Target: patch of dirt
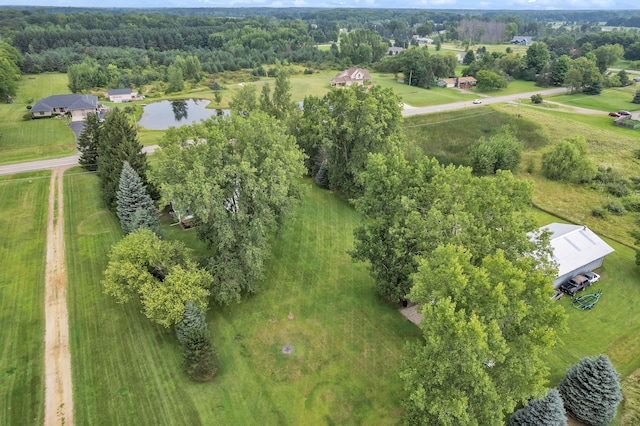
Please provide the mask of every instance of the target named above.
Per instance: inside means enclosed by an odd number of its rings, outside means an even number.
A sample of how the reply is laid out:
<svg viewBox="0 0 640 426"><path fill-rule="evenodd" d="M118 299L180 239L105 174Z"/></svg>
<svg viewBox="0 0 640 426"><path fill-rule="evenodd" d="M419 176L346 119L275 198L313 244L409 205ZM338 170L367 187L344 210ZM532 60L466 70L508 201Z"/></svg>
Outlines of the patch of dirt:
<svg viewBox="0 0 640 426"><path fill-rule="evenodd" d="M52 169L50 189L47 231L46 269L45 282L45 405L44 422L45 426L54 425L61 425L68 426L73 425L73 408L70 353L69 348L69 332L66 293L67 277L65 267L65 258L63 202L63 178L65 167Z"/></svg>

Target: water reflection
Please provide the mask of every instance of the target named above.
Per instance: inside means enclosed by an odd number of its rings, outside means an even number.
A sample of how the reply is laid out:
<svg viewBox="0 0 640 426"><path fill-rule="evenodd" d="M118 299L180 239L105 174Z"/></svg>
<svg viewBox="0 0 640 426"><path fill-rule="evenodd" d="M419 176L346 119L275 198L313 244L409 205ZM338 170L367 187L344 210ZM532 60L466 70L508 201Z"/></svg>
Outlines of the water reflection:
<svg viewBox="0 0 640 426"><path fill-rule="evenodd" d="M219 114L228 115L230 111L226 110L207 109L206 106L211 102L207 100L186 99L188 100L169 101L168 100L152 103L144 107L143 115L138 123L141 127L152 130L165 130L172 126L179 127L185 125L190 125Z"/></svg>

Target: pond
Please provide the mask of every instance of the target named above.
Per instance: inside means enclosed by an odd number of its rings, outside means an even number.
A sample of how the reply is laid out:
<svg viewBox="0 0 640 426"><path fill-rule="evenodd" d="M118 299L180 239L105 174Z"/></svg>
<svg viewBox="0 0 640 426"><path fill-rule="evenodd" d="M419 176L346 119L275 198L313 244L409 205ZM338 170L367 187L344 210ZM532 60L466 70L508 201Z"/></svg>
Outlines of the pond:
<svg viewBox="0 0 640 426"><path fill-rule="evenodd" d="M168 100L152 103L144 106L143 114L138 124L142 127L152 130L165 130L172 126L177 127L198 123L203 119L207 119L217 114L217 110L213 109L207 109L206 106L211 102L207 100L189 99L187 100ZM226 115L230 112L227 110L220 110Z"/></svg>

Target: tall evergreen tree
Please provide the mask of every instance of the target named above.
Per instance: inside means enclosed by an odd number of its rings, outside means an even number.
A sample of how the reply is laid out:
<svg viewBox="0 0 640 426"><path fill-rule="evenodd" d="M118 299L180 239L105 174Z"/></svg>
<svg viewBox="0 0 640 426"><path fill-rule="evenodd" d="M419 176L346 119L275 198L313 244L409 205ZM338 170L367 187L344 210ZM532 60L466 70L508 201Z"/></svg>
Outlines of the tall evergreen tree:
<svg viewBox="0 0 640 426"><path fill-rule="evenodd" d="M576 419L588 425L606 425L615 418L618 405L622 400L621 388L619 375L607 356L601 355L596 358L584 358L568 370L565 378L559 383L558 388L566 409Z"/></svg>
<svg viewBox="0 0 640 426"><path fill-rule="evenodd" d="M176 332L178 339L181 344L184 344L188 334L191 329L207 330L206 318L204 314L195 303L188 301L185 305L184 316L182 321L176 325Z"/></svg>
<svg viewBox="0 0 640 426"><path fill-rule="evenodd" d="M150 186L146 178L148 167L146 156L142 151L142 146L137 139L136 130L130 121L130 117L122 110L116 108L108 114L100 135L98 147L98 173L102 198L109 209L115 210L117 203L117 195L122 167L126 160L141 178L152 198L157 198L157 194L154 188Z"/></svg>
<svg viewBox="0 0 640 426"><path fill-rule="evenodd" d="M120 221L123 232L128 234L142 227L148 228L159 234L159 218L156 207L147 192L144 184L139 176L129 163L125 162L122 169L117 196L117 214Z"/></svg>
<svg viewBox="0 0 640 426"><path fill-rule="evenodd" d="M511 417L507 426L567 426L567 420L565 411L562 400L559 393L556 389L550 389L545 397L530 401L528 405L515 412Z"/></svg>
<svg viewBox="0 0 640 426"><path fill-rule="evenodd" d="M79 164L89 171L96 171L98 168L98 151L100 128L100 124L98 114L88 114L84 123L84 127L78 139L77 144L78 149L80 152Z"/></svg>

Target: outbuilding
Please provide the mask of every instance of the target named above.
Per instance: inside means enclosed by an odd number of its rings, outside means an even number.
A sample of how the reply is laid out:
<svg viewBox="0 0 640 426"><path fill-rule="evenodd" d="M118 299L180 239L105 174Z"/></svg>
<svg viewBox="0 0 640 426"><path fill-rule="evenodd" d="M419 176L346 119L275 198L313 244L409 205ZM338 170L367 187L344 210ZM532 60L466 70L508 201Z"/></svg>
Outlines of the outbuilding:
<svg viewBox="0 0 640 426"><path fill-rule="evenodd" d="M601 266L603 263L605 256L616 251L587 227L579 225L555 223L552 223L541 228L551 231L550 242L553 252L553 259L558 263L558 277L553 281L554 289L574 276L586 272L591 271Z"/></svg>

